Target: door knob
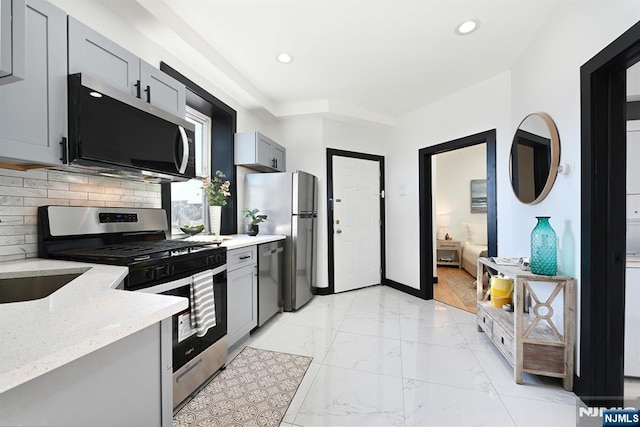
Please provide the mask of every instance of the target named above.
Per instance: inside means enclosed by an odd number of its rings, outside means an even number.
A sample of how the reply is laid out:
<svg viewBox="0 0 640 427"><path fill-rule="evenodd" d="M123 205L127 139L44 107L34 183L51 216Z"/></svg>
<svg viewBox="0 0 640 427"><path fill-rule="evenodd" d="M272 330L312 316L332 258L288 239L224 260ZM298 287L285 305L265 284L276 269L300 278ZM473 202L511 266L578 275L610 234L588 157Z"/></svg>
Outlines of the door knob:
<svg viewBox="0 0 640 427"><path fill-rule="evenodd" d="M342 230L341 229L337 229L336 232L337 234L341 234L342 232Z"/></svg>

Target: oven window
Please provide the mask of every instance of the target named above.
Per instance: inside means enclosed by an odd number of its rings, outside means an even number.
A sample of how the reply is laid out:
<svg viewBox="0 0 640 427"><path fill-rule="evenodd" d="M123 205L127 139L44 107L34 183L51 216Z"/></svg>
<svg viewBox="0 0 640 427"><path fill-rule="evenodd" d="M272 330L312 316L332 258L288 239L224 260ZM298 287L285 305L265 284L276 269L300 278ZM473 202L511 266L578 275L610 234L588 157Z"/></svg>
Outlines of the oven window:
<svg viewBox="0 0 640 427"><path fill-rule="evenodd" d="M205 211L204 195L202 189L201 179L195 179L185 182L171 183L171 232L173 236L183 234L179 227L188 226L204 225ZM196 171L196 177L209 176L211 137L211 118L187 106L186 120L195 125Z"/></svg>

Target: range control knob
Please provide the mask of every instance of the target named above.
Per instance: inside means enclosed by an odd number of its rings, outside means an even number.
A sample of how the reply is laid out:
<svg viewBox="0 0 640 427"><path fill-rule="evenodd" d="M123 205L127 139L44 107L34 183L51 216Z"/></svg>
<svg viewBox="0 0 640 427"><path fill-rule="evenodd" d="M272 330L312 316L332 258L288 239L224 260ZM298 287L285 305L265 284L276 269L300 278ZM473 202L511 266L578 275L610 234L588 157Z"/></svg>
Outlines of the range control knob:
<svg viewBox="0 0 640 427"><path fill-rule="evenodd" d="M156 267L155 271L157 279L158 278L165 277L171 275L173 269L171 264L166 264Z"/></svg>

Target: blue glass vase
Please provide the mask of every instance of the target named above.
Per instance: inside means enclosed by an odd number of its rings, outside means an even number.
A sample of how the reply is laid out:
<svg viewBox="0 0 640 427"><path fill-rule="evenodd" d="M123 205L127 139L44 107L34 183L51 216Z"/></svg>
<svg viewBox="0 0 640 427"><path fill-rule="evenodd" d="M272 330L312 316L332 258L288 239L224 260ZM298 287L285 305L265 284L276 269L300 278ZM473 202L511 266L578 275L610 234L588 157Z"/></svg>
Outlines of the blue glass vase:
<svg viewBox="0 0 640 427"><path fill-rule="evenodd" d="M551 276L556 275L557 271L557 238L555 232L549 223L549 217L536 217L538 222L531 234L531 247L530 266L532 273Z"/></svg>

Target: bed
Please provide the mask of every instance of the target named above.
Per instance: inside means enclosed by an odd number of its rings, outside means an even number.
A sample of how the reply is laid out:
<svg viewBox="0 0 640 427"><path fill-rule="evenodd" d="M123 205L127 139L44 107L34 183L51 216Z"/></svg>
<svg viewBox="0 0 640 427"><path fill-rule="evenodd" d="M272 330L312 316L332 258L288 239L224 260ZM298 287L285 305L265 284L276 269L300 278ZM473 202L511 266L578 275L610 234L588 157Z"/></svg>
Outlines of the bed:
<svg viewBox="0 0 640 427"><path fill-rule="evenodd" d="M461 262L461 266L475 278L477 274L477 261L478 257L483 257L487 256L487 228L486 223L467 223L463 223L468 238L462 246Z"/></svg>
<svg viewBox="0 0 640 427"><path fill-rule="evenodd" d="M477 245L467 241L462 245L462 262L461 266L475 278L477 274L477 259L480 257L487 257L487 245Z"/></svg>

